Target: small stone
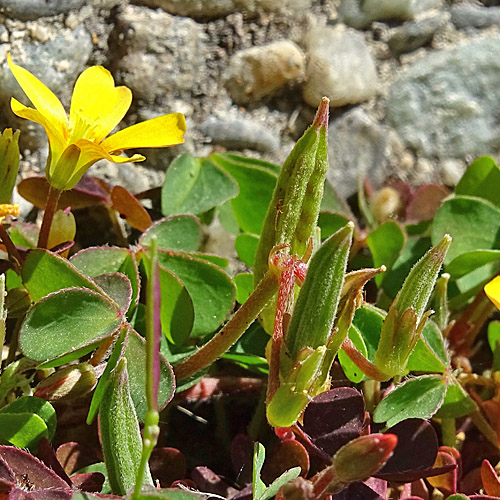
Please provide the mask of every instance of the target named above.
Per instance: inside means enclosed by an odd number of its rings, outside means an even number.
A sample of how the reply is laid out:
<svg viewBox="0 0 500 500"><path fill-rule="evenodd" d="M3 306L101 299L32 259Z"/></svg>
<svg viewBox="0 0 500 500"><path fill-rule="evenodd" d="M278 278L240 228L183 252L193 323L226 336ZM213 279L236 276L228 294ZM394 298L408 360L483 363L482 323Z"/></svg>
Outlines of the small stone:
<svg viewBox="0 0 500 500"><path fill-rule="evenodd" d="M415 63L392 84L389 90L386 106L386 114L388 122L397 132L407 147L423 157L443 159L491 154L500 151L500 118L498 114L498 104L500 100L500 38L487 38L451 49L433 52L420 59Z"/></svg>
<svg viewBox="0 0 500 500"><path fill-rule="evenodd" d="M5 43L9 41L9 33L6 27L2 24L0 24L0 43Z"/></svg>
<svg viewBox="0 0 500 500"><path fill-rule="evenodd" d="M134 98L143 100L149 103L164 103L165 99L191 96L199 90L197 86L202 84L205 71L205 61L207 57L206 38L203 27L190 19L172 16L160 10L154 11L147 8L129 6L118 15L114 32L112 33L110 45L112 51L121 55L117 60L117 79L133 90Z"/></svg>
<svg viewBox="0 0 500 500"><path fill-rule="evenodd" d="M126 163L118 164L105 160L101 160L93 165L89 171L89 175L103 179L112 186L118 185L123 187L134 194L154 188L162 185L164 180L164 172L157 170L151 169L137 163Z"/></svg>
<svg viewBox="0 0 500 500"><path fill-rule="evenodd" d="M354 31L345 29L342 25L334 28L326 27L313 29L310 33L307 40L308 61L306 69L306 79L303 90L304 99L309 105L316 107L320 104L322 97L329 97L331 106L340 106L362 102L374 96L377 90L377 75L374 61L362 36Z"/></svg>
<svg viewBox="0 0 500 500"><path fill-rule="evenodd" d="M64 104L68 104L76 78L85 68L92 50L91 37L84 27L80 26L76 30L62 29L54 29L47 32L51 39L43 43L35 43L24 40L25 31L22 38L11 43L8 47L14 62L28 70L44 83L47 87L61 99ZM47 141L45 133L40 126L29 121L15 117L11 112L9 103L11 96L30 106L29 101L12 75L4 53L0 63L0 109L4 119L12 127L21 129L20 142L23 148L35 150L42 146ZM41 20L30 25L33 30L38 22L42 26L45 21Z"/></svg>
<svg viewBox="0 0 500 500"><path fill-rule="evenodd" d="M246 104L253 101L258 101L263 97L273 93L290 81L298 78L303 75L305 64L305 56L299 47L293 42L285 40L238 51L231 58L227 69L224 75L226 89L234 102L238 104Z"/></svg>
<svg viewBox="0 0 500 500"><path fill-rule="evenodd" d="M202 21L209 19L221 18L239 11L245 12L248 16L255 16L263 12L276 12L287 11L298 12L307 10L310 6L313 0L134 0L134 3L147 6L151 8L160 8L172 15L191 17L191 18Z"/></svg>
<svg viewBox="0 0 500 500"><path fill-rule="evenodd" d="M407 20L413 20L419 14L433 8L438 7L442 4L442 0L342 0L339 10L340 18L348 25L358 29L366 28L374 21L392 19L404 21Z"/></svg>
<svg viewBox="0 0 500 500"><path fill-rule="evenodd" d="M355 108L330 123L328 135L328 146L329 166L327 177L340 195L346 198L357 192L359 179L368 176L376 185L380 185L391 172L398 169L399 159L402 155L402 146L395 132L375 121L362 108Z"/></svg>
<svg viewBox="0 0 500 500"><path fill-rule="evenodd" d="M457 4L451 6L451 19L454 25L458 28L469 28L469 27L481 29L500 24L500 7L487 7L471 4Z"/></svg>
<svg viewBox="0 0 500 500"><path fill-rule="evenodd" d="M388 41L388 44L392 52L396 56L413 51L425 45L431 41L436 32L442 28L447 21L448 17L444 14L417 21L408 22L393 31Z"/></svg>
<svg viewBox="0 0 500 500"><path fill-rule="evenodd" d="M17 19L22 21L35 20L41 17L45 17L54 16L67 13L72 10L78 10L88 1L86 0L5 0L0 0L0 11L10 18Z"/></svg>
<svg viewBox="0 0 500 500"><path fill-rule="evenodd" d="M211 143L223 146L228 149L239 150L250 149L262 152L268 152L277 150L280 146L280 141L276 134L271 131L261 123L257 121L245 118L233 119L221 119L211 116L203 122L199 127L202 133L211 138Z"/></svg>
<svg viewBox="0 0 500 500"><path fill-rule="evenodd" d="M43 43L47 42L51 37L50 29L49 31L46 26L41 25L37 23L35 23L33 27L29 28L29 32L32 39L36 40Z"/></svg>
<svg viewBox="0 0 500 500"><path fill-rule="evenodd" d="M447 159L441 162L440 167L442 177L442 181L445 185L453 187L456 186L464 173L466 169L466 165L464 161L457 159Z"/></svg>

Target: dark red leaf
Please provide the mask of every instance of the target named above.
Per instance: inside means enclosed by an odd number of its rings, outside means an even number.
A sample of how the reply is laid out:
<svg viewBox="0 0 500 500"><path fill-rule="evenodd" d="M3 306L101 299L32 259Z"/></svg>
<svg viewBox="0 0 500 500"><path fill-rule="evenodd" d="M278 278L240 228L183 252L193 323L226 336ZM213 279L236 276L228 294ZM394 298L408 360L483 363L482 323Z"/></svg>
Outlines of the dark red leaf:
<svg viewBox="0 0 500 500"><path fill-rule="evenodd" d="M65 489L68 487L67 483L52 470L43 464L40 460L26 452L17 448L9 446L0 446L0 456L10 468L18 484L28 484L37 489L49 488L58 489Z"/></svg>
<svg viewBox="0 0 500 500"><path fill-rule="evenodd" d="M395 434L398 438L398 443L392 456L382 468L375 476L382 479L399 482L410 482L422 477L426 477L433 474L432 468L438 452L438 443L436 434L430 423L421 419L408 419L394 426L387 430L388 433ZM439 473L443 471L433 471ZM452 468L456 468L455 464Z"/></svg>
<svg viewBox="0 0 500 500"><path fill-rule="evenodd" d="M406 212L406 217L407 221L416 222L420 222L433 219L443 200L449 194L449 190L442 185L436 184L427 184L419 187L415 192L407 205Z"/></svg>
<svg viewBox="0 0 500 500"><path fill-rule="evenodd" d="M98 461L97 457L90 451L90 449L79 443L75 442L68 442L59 446L56 452L56 456L59 462L63 467L67 474L71 476L75 472Z"/></svg>
<svg viewBox="0 0 500 500"><path fill-rule="evenodd" d="M254 442L247 434L240 433L235 436L231 443L230 454L234 472L238 475L239 481L240 483L245 484L251 482L252 476L252 462Z"/></svg>
<svg viewBox="0 0 500 500"><path fill-rule="evenodd" d="M481 467L481 477L483 486L485 491L488 495L500 497L500 481L498 476L495 470L492 466L488 460L483 460Z"/></svg>
<svg viewBox="0 0 500 500"><path fill-rule="evenodd" d="M174 481L186 478L187 469L186 460L184 454L175 448L163 447L161 448L155 448L152 453L149 462L151 473L154 479L159 481L162 488L168 488Z"/></svg>
<svg viewBox="0 0 500 500"><path fill-rule="evenodd" d="M264 464L262 471L262 479L266 484L270 484L284 472L294 467L301 466L301 476L306 477L309 470L309 456L303 445L296 440L286 440L278 443L269 455Z"/></svg>
<svg viewBox="0 0 500 500"><path fill-rule="evenodd" d="M360 392L350 387L339 387L320 394L311 401L305 410L303 424L303 428L310 438L312 443L332 457L342 446L361 435L364 422L364 400Z"/></svg>
<svg viewBox="0 0 500 500"><path fill-rule="evenodd" d="M104 475L99 472L93 472L89 473L84 473L73 475L71 479L72 479L74 487L86 492L100 492L103 486L105 479Z"/></svg>
<svg viewBox="0 0 500 500"><path fill-rule="evenodd" d="M66 482L68 486L72 487L72 482L71 480L58 460L56 455L50 443L46 438L42 438L39 443L37 454L40 459Z"/></svg>
<svg viewBox="0 0 500 500"><path fill-rule="evenodd" d="M70 206L73 209L78 209L101 205L110 206L110 200L108 196L101 186L92 177L84 177L73 190L62 191L58 204L58 209L65 209ZM48 182L44 176L35 176L24 179L20 182L17 187L19 194L39 209L44 209L47 197L49 186Z"/></svg>
<svg viewBox="0 0 500 500"><path fill-rule="evenodd" d="M237 490L228 485L223 479L207 467L199 466L200 467L195 467L191 473L191 478L196 484L198 489L201 491L221 496L225 498L229 497L237 493Z"/></svg>
<svg viewBox="0 0 500 500"><path fill-rule="evenodd" d="M339 493L332 496L333 500L386 500L386 496L382 496L365 484L360 482L356 482L349 485L346 489Z"/></svg>
<svg viewBox="0 0 500 500"><path fill-rule="evenodd" d="M129 224L137 230L144 231L150 227L152 223L152 221L148 213L139 201L130 193L124 188L120 186L114 186L111 193L112 208L120 213L120 216L126 219Z"/></svg>

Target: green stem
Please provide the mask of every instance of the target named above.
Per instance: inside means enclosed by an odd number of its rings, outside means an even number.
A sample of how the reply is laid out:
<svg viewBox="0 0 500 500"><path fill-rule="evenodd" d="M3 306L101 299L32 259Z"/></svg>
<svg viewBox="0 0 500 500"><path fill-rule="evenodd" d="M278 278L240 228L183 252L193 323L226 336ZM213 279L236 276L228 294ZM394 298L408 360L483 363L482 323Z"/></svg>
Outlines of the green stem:
<svg viewBox="0 0 500 500"><path fill-rule="evenodd" d="M381 385L380 381L370 379L363 382L363 393L365 400L366 410L373 414L373 412L380 401L381 397Z"/></svg>
<svg viewBox="0 0 500 500"><path fill-rule="evenodd" d="M18 347L19 336L21 327L26 315L24 314L17 319L14 330L11 337L9 345L9 350L7 358L4 366L7 366L15 360Z"/></svg>
<svg viewBox="0 0 500 500"><path fill-rule="evenodd" d="M155 310L155 302L154 298L155 292L155 279L158 267L157 237L153 236L150 242L150 274L147 282L146 319L146 398L148 411L158 411L158 402L154 396L154 361L158 353L155 353L155 314L160 312Z"/></svg>
<svg viewBox="0 0 500 500"><path fill-rule="evenodd" d="M248 328L262 310L266 304L278 290L279 277L269 270L264 276L248 299L237 311L228 323L208 342L192 355L173 367L177 380L182 380L196 373L209 365L215 361L231 347Z"/></svg>
<svg viewBox="0 0 500 500"><path fill-rule="evenodd" d="M150 247L150 272L146 292L146 390L147 412L145 418L145 424L143 432L143 445L141 459L137 474L132 500L138 500L141 495L141 490L150 456L157 443L160 429L158 425L159 421L157 394L155 398L154 383L155 376L154 371L155 357L159 355L155 351L155 312L155 278L158 265L157 238L152 236Z"/></svg>
<svg viewBox="0 0 500 500"><path fill-rule="evenodd" d="M50 232L54 215L57 209L58 203L61 193L61 191L50 186L49 187L49 191L47 197L45 209L42 223L39 235L38 243L37 247L45 249L48 243Z"/></svg>
<svg viewBox="0 0 500 500"><path fill-rule="evenodd" d="M456 420L453 418L442 418L441 423L442 439L443 445L451 447L456 448Z"/></svg>

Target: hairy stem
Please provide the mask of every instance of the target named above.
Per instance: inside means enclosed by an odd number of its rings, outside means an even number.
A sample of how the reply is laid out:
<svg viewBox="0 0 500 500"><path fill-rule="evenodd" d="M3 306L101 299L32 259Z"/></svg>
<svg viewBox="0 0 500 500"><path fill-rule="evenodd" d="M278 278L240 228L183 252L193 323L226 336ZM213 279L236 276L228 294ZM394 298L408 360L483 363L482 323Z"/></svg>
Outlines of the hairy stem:
<svg viewBox="0 0 500 500"><path fill-rule="evenodd" d="M248 299L238 310L227 324L208 342L192 355L173 367L177 380L182 380L196 373L209 365L215 361L231 347L248 328L257 317L267 303L278 290L279 277L275 273L268 271L264 276Z"/></svg>

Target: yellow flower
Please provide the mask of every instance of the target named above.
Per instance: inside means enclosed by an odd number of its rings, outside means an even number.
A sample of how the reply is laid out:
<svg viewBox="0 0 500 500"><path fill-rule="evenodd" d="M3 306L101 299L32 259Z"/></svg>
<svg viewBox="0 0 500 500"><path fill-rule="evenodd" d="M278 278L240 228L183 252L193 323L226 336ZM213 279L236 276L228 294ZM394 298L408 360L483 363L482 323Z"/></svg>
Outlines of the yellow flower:
<svg viewBox="0 0 500 500"><path fill-rule="evenodd" d="M500 276L497 276L491 281L485 285L484 290L489 299L494 303L496 307L500 309Z"/></svg>
<svg viewBox="0 0 500 500"><path fill-rule="evenodd" d="M19 206L16 202L16 204L0 204L0 224L8 215L17 216L19 215Z"/></svg>
<svg viewBox="0 0 500 500"><path fill-rule="evenodd" d="M47 133L49 144L49 155L46 168L46 176L51 186L62 191L73 188L92 164L101 159L105 159L117 163L144 161L145 157L138 154L126 158L113 154L127 149L171 146L184 142L183 135L186 129L184 116L179 113L167 114L129 127L107 137L123 118L131 105L132 95L130 89L124 86L115 87L111 73L102 66L94 66L85 70L76 81L71 101L69 117L59 99L39 80L27 70L13 63L9 53L8 63L15 78L36 109L26 107L14 98L10 99L12 111L18 116L41 124Z"/></svg>

